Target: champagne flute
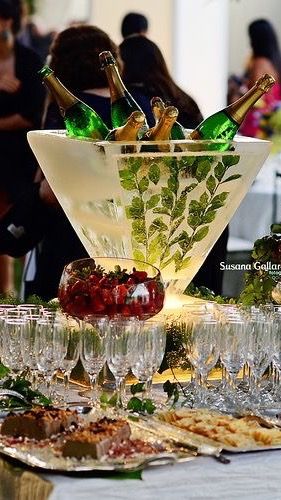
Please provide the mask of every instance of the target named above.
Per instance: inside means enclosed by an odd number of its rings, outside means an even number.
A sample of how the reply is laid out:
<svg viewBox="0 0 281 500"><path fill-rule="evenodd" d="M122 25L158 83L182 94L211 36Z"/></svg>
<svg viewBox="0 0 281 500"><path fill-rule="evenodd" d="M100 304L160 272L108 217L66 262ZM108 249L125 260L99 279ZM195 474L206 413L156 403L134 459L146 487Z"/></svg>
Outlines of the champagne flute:
<svg viewBox="0 0 281 500"><path fill-rule="evenodd" d="M106 359L106 346L108 331L108 316L103 317L99 316L90 315L85 317L84 321L81 321L81 332L80 355L83 366L90 378L91 390L91 395L90 404L93 406L97 406L97 396L98 392L97 387L97 378L105 363Z"/></svg>
<svg viewBox="0 0 281 500"><path fill-rule="evenodd" d="M164 323L160 321L145 321L141 323L139 331L136 337L136 346L134 351L131 369L136 378L142 383L144 383L144 391L143 396L147 398L151 397L152 378L154 374L159 368L164 355L166 342L166 337Z"/></svg>
<svg viewBox="0 0 281 500"><path fill-rule="evenodd" d="M38 373L38 369L37 362L35 354L35 343L37 328L37 323L42 317L38 314L34 315L29 315L25 317L27 324L22 333L22 346L21 344L22 351L22 355L25 366L30 370L32 388L36 391L37 385Z"/></svg>
<svg viewBox="0 0 281 500"><path fill-rule="evenodd" d="M46 382L47 396L50 397L51 390L51 383L53 375L59 368L66 353L66 348L64 344L64 340L60 326L55 323L42 319L37 322L37 329L35 337L35 354L39 371L43 374Z"/></svg>
<svg viewBox="0 0 281 500"><path fill-rule="evenodd" d="M13 377L15 377L23 372L25 366L22 354L22 338L24 329L28 326L27 320L24 318L13 318L7 317L4 321L2 355L2 360L5 366L9 368Z"/></svg>
<svg viewBox="0 0 281 500"><path fill-rule="evenodd" d="M131 367L134 358L136 347L136 339L139 329L139 321L136 319L117 319L110 320L108 339L106 349L106 358L109 368L115 377L117 398L117 407L123 408L124 396L125 390L124 386L125 378Z"/></svg>
<svg viewBox="0 0 281 500"><path fill-rule="evenodd" d="M243 319L229 319L222 327L220 358L223 365L227 371L228 375L228 383L226 388L225 401L227 410L230 405L230 410L243 404L243 401L238 396L236 385L236 381L238 373L243 367L246 361L247 353L247 322Z"/></svg>
<svg viewBox="0 0 281 500"><path fill-rule="evenodd" d="M185 346L188 359L193 366L195 371L196 391L195 398L195 402L198 407L207 405L207 397L206 382L208 374L215 365L219 357L220 349L220 334L219 323L212 319L207 318L198 322L194 322L192 328L190 335L186 340Z"/></svg>
<svg viewBox="0 0 281 500"><path fill-rule="evenodd" d="M80 328L78 323L75 319L68 317L63 317L61 322L56 322L57 326L61 331L62 339L64 347L65 354L62 360L59 368L63 375L64 379L64 404L67 404L69 393L69 381L71 373L78 361L79 357Z"/></svg>

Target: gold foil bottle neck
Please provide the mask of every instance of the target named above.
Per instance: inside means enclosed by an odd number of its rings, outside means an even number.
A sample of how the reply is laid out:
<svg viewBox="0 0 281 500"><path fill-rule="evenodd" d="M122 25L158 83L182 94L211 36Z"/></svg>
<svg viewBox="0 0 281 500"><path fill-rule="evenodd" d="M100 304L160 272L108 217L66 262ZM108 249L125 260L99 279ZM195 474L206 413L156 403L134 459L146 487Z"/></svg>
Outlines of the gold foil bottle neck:
<svg viewBox="0 0 281 500"><path fill-rule="evenodd" d="M165 117L170 119L177 118L178 114L179 113L177 108L173 106L169 106L164 110L163 114Z"/></svg>
<svg viewBox="0 0 281 500"><path fill-rule="evenodd" d="M276 81L274 77L273 76L268 74L264 74L261 78L258 79L255 85L259 88L265 92L269 90L273 85Z"/></svg>
<svg viewBox="0 0 281 500"><path fill-rule="evenodd" d="M115 65L116 63L115 59L110 51L104 51L99 54L99 58L101 66L101 69L103 69L107 66L111 65Z"/></svg>
<svg viewBox="0 0 281 500"><path fill-rule="evenodd" d="M137 125L144 123L145 119L145 116L143 112L139 111L134 111L129 118L128 121L131 121L132 124L139 124Z"/></svg>

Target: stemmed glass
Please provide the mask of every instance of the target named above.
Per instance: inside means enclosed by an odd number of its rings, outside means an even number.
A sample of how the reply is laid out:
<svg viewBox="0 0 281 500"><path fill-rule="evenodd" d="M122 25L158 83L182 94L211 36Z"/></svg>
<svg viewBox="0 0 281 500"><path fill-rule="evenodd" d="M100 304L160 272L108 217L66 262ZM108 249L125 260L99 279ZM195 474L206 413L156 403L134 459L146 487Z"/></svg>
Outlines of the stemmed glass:
<svg viewBox="0 0 281 500"><path fill-rule="evenodd" d="M159 368L164 355L166 342L166 337L164 323L159 321L151 321L141 322L139 331L136 337L136 343L133 355L131 369L136 378L142 383L144 383L144 390L143 397L150 397L151 395L152 378L154 374Z"/></svg>
<svg viewBox="0 0 281 500"><path fill-rule="evenodd" d="M279 311L274 313L273 330L273 366L275 370L275 377L273 389L273 396L275 401L280 402L280 398L281 394L280 394L281 360L281 315Z"/></svg>
<svg viewBox="0 0 281 500"><path fill-rule="evenodd" d="M261 401L261 378L265 371L268 367L272 359L274 350L273 343L273 322L265 317L258 317L249 321L247 329L248 331L248 347L247 360L251 370L251 374L249 396L249 405L259 405Z"/></svg>
<svg viewBox="0 0 281 500"><path fill-rule="evenodd" d="M2 358L3 364L9 368L13 377L21 374L24 370L25 366L22 354L22 338L24 330L28 325L26 318L9 318L9 317L4 320L3 336L2 353Z"/></svg>
<svg viewBox="0 0 281 500"><path fill-rule="evenodd" d="M97 405L97 378L105 363L106 359L106 345L109 325L108 321L108 317L86 316L83 322L81 320L81 332L80 355L83 366L90 378L91 390L91 396L90 403L93 407Z"/></svg>
<svg viewBox="0 0 281 500"><path fill-rule="evenodd" d="M183 342L189 362L192 364L195 372L195 381L196 385L195 402L196 406L205 406L207 402L206 382L208 374L218 361L220 349L220 332L219 323L211 318L207 317L208 318L193 322L191 331L187 338Z"/></svg>
<svg viewBox="0 0 281 500"><path fill-rule="evenodd" d="M57 328L61 329L62 341L63 341L65 354L60 364L59 369L63 373L64 379L64 403L67 404L69 389L69 381L71 372L76 365L78 361L79 355L79 348L80 334L79 325L77 321L72 318L64 317L61 322L56 321Z"/></svg>
<svg viewBox="0 0 281 500"><path fill-rule="evenodd" d="M35 354L35 342L37 331L37 321L41 320L41 315L35 314L37 315L29 315L24 317L27 323L25 327L22 332L22 339L21 337L22 345L21 344L22 351L22 355L25 366L30 370L31 376L31 383L34 390L37 388L37 381L38 369L37 360Z"/></svg>
<svg viewBox="0 0 281 500"><path fill-rule="evenodd" d="M247 349L246 323L243 319L235 318L226 321L222 328L221 341L220 358L223 365L226 369L228 374L228 382L224 396L224 404L229 405L235 406L239 404L236 388L236 379L239 372L243 367L246 361Z"/></svg>
<svg viewBox="0 0 281 500"><path fill-rule="evenodd" d="M66 354L67 350L65 345L64 338L60 325L50 321L44 319L37 321L37 326L35 334L35 354L38 368L45 378L47 392L47 396L50 397L50 391L53 374L58 370Z"/></svg>
<svg viewBox="0 0 281 500"><path fill-rule="evenodd" d="M131 367L133 362L136 350L136 340L139 330L139 320L131 318L125 319L121 319L117 318L110 321L108 339L106 349L106 358L108 366L115 378L116 383L117 403L117 407L122 408L123 406L125 389L124 384L125 378Z"/></svg>

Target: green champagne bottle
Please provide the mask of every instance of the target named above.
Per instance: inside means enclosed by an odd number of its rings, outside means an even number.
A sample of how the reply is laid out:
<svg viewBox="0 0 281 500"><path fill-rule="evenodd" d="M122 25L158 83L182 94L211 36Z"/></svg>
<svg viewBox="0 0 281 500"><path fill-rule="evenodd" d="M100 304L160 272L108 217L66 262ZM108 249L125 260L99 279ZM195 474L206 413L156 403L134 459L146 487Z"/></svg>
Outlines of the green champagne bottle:
<svg viewBox="0 0 281 500"><path fill-rule="evenodd" d="M221 139L227 141L231 141L234 137L247 113L259 98L270 89L275 82L275 79L270 75L266 74L259 78L253 87L234 103L210 116L199 124L198 127L189 134L188 139L200 140L217 139ZM219 150L225 150L229 148L228 144L221 143L223 144L217 146Z"/></svg>
<svg viewBox="0 0 281 500"><path fill-rule="evenodd" d="M150 102L153 115L156 123L158 123L159 120L165 108L165 105L163 101L160 97L153 97ZM184 131L184 127L177 121L173 124L171 131L171 139L174 140L182 140L186 138L186 135Z"/></svg>
<svg viewBox="0 0 281 500"><path fill-rule="evenodd" d="M109 129L98 114L93 109L73 95L60 81L54 74L53 70L46 65L39 72L45 84L59 106L60 112L64 120L66 129L69 136L76 137L87 137L98 140L103 140L109 134Z"/></svg>
<svg viewBox="0 0 281 500"><path fill-rule="evenodd" d="M140 111L134 111L130 116L127 122L122 126L117 128L110 131L105 140L112 141L138 141L138 134L144 123L145 119L145 114Z"/></svg>
<svg viewBox="0 0 281 500"><path fill-rule="evenodd" d="M122 80L115 60L110 51L104 51L99 54L99 58L101 66L101 69L104 69L108 80L111 98L111 116L113 127L116 128L123 126L127 121L133 111L138 111L143 112L126 88ZM146 120L145 121L142 129L142 133L146 131L148 127Z"/></svg>

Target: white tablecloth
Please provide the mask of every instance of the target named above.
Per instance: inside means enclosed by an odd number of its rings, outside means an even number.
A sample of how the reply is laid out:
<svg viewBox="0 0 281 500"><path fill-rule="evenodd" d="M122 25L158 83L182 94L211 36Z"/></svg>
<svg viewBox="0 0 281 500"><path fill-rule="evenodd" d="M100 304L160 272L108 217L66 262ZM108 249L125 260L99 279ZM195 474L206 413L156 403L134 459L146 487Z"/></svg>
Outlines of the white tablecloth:
<svg viewBox="0 0 281 500"><path fill-rule="evenodd" d="M73 478L61 476L45 475L46 479L50 479L55 486L49 500L96 500L100 499L109 500L146 500L150 499L173 500L184 500L199 499L210 500L214 499L229 500L235 499L260 500L281 500L281 451L266 452L231 455L231 463L227 465L221 464L211 458L201 457L187 463L161 467L145 470L142 474L142 480L119 480L104 478Z"/></svg>
<svg viewBox="0 0 281 500"><path fill-rule="evenodd" d="M274 222L281 222L281 177L276 177L276 172L281 172L281 155L275 155L268 158L257 177L250 190L240 205L230 223L230 236L253 242L254 243L255 240L270 233L270 225ZM276 215L275 220L273 220L275 211Z"/></svg>

